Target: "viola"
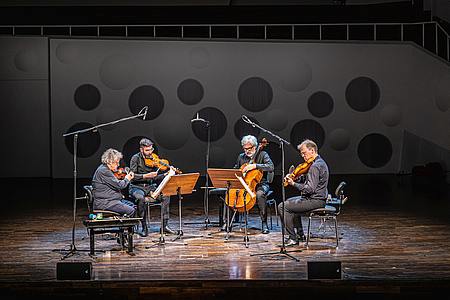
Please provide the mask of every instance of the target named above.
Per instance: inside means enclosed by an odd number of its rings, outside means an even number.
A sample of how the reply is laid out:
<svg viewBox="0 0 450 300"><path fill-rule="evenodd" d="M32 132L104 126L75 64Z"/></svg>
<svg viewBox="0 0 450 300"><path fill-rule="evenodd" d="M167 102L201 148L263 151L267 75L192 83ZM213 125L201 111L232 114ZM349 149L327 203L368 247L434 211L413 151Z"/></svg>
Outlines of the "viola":
<svg viewBox="0 0 450 300"><path fill-rule="evenodd" d="M261 180L263 176L263 171L256 169L254 169L242 174L245 182L249 187L252 193L251 195L245 188L239 189L230 189L228 195L226 195L226 204L231 208L239 212L243 212L248 211L255 205L256 201L256 194L255 192L256 186ZM259 144L257 149L249 162L244 164L240 167L241 171L249 164L253 164L256 158L260 152L268 143L267 139L263 138ZM245 205L243 204L245 199Z"/></svg>
<svg viewBox="0 0 450 300"><path fill-rule="evenodd" d="M295 181L303 174L307 173L315 158L311 158L306 161L298 165L293 171L286 175L283 181L283 185L288 187L288 183L287 179L288 177Z"/></svg>
<svg viewBox="0 0 450 300"><path fill-rule="evenodd" d="M123 180L125 177L130 171L128 167L122 168L124 167L120 167L119 169L118 167L116 171L113 171L114 176L118 179L121 180Z"/></svg>
<svg viewBox="0 0 450 300"><path fill-rule="evenodd" d="M169 169L169 168L173 168L176 174L180 174L183 172L180 170L170 165L169 161L165 159L160 158L157 154L153 153L152 153L150 157L144 157L145 165L152 168L155 167L159 168L160 170L165 171Z"/></svg>

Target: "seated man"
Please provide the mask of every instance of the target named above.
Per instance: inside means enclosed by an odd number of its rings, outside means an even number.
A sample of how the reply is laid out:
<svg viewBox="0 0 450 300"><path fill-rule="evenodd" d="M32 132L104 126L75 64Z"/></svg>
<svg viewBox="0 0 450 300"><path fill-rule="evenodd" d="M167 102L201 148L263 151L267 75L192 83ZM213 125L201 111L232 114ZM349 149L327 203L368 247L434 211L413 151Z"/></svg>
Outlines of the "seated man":
<svg viewBox="0 0 450 300"><path fill-rule="evenodd" d="M95 171L92 181L94 202L93 203L93 209L100 210L107 210L131 217L135 215L135 209L132 203L124 199L121 190L126 188L135 175L131 172L126 175L123 180L119 180L114 174L117 170L120 160L123 156L120 152L114 149L110 148L103 153L101 159L102 164Z"/></svg>
<svg viewBox="0 0 450 300"><path fill-rule="evenodd" d="M156 190L157 186L165 176L165 173L158 174L159 168L146 165L145 160L147 158L152 158L153 149L153 142L147 138L143 138L140 142L139 152L134 155L133 156L130 161L130 169L134 172L135 176L130 185L129 194L137 200L138 216L143 218L142 223L142 231L138 232L139 235L144 237L148 235L148 230L146 220L147 213L144 205L147 197L152 191ZM162 203L164 233L175 234L177 233L168 226L169 220L169 211L170 197L161 195L156 200Z"/></svg>
<svg viewBox="0 0 450 300"><path fill-rule="evenodd" d="M292 246L297 245L301 242L306 241L302 225L301 214L315 209L325 207L325 205L328 193L327 189L329 176L328 166L318 153L318 148L315 142L311 140L304 140L297 148L300 154L308 165L304 181L302 181L302 175L297 178L292 178L289 173L285 178L287 184L293 186L300 192L299 196L288 198L285 202L283 207L283 202L278 205L279 214L283 217L283 209L284 207L284 220L281 218L282 222L284 221L284 226L289 237L286 241L285 246ZM295 227L297 232L293 231Z"/></svg>
<svg viewBox="0 0 450 300"><path fill-rule="evenodd" d="M264 235L269 233L267 222L267 206L266 202L269 189L269 185L268 174L274 171L274 165L268 153L264 151L257 151L258 143L257 138L251 135L242 137L241 144L243 151L238 157L234 168L241 168L244 164L248 164L241 171L246 172L257 169L263 172L263 178L257 185L255 189L256 193L256 199L259 210L261 221L261 231Z"/></svg>

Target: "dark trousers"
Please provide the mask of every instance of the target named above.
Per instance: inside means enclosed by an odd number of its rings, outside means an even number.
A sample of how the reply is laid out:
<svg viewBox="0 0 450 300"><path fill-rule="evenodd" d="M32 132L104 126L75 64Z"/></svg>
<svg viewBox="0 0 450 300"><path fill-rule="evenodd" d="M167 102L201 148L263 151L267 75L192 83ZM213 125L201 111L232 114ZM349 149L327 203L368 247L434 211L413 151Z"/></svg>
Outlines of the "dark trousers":
<svg viewBox="0 0 450 300"><path fill-rule="evenodd" d="M300 236L304 234L303 229L301 218L301 214L315 209L320 208L325 206L325 200L305 198L301 196L297 196L286 199L284 206L284 225L287 233L291 239L297 241L297 237L294 228L297 228L297 232ZM283 203L280 203L278 206L279 215L283 217Z"/></svg>
<svg viewBox="0 0 450 300"><path fill-rule="evenodd" d="M129 217L134 217L135 213L135 206L132 202L123 199L123 200L113 202L105 208L104 209L119 213L119 214L123 215L127 215Z"/></svg>
<svg viewBox="0 0 450 300"><path fill-rule="evenodd" d="M144 223L146 220L147 215L147 211L145 205L145 195L146 197L145 191L141 189L136 187L132 187L129 192L130 194L136 201L138 216L143 218ZM154 201L157 202L161 202L162 206L161 208L163 212L163 219L166 224L169 219L169 213L170 197L168 196L160 196Z"/></svg>

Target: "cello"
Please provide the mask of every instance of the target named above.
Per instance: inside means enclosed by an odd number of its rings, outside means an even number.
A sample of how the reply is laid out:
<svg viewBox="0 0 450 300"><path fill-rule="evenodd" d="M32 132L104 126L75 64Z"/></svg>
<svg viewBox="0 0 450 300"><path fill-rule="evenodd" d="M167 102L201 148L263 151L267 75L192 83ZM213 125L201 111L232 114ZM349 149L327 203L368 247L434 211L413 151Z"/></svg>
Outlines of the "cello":
<svg viewBox="0 0 450 300"><path fill-rule="evenodd" d="M230 189L228 194L226 196L225 203L231 208L236 211L241 212L249 211L255 205L256 201L256 194L255 192L256 186L261 180L263 176L263 171L257 169L253 169L243 174L243 179L247 186L249 187L250 191L248 191L244 188L240 189ZM253 164L256 158L260 152L268 143L267 139L263 138L254 154L248 163L243 164L240 168L241 172L248 164Z"/></svg>

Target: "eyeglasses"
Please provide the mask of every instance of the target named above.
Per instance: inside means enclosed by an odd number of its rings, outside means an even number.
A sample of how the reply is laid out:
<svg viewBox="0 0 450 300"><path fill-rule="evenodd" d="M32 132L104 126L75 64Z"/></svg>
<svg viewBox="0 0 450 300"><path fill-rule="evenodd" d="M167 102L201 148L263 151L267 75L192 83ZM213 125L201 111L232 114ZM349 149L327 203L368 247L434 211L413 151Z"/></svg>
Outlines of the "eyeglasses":
<svg viewBox="0 0 450 300"><path fill-rule="evenodd" d="M256 147L254 146L250 146L252 147L243 147L244 152L245 151L249 151L253 149L254 148Z"/></svg>

